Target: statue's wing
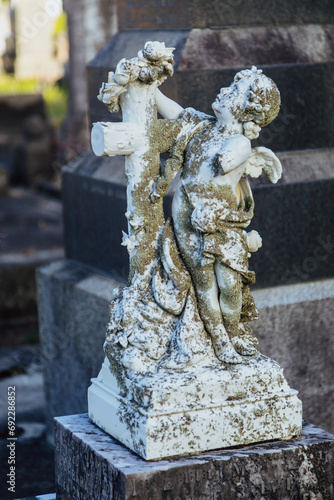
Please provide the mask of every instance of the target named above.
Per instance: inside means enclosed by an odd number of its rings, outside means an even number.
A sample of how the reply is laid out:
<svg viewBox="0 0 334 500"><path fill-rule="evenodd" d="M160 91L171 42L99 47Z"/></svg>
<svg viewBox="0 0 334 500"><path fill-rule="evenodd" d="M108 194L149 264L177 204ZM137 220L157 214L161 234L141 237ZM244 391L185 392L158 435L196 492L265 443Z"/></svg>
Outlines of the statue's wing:
<svg viewBox="0 0 334 500"><path fill-rule="evenodd" d="M252 153L248 162L256 167L261 167L263 172L271 182L275 183L281 178L282 172L282 166L280 161L273 151L265 147L257 147L252 149Z"/></svg>

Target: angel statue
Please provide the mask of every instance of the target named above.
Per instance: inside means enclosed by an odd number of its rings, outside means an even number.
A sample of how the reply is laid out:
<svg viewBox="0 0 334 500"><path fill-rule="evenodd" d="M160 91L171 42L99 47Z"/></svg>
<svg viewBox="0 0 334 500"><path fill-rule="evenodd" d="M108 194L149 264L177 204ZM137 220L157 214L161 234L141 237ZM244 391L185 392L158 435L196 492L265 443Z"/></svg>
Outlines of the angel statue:
<svg viewBox="0 0 334 500"><path fill-rule="evenodd" d="M128 234L124 233L123 244L127 246L130 262L129 286L117 289L110 307L110 318L105 347L108 358L119 360L120 364L143 371L156 369L157 364L178 368L213 350L219 361L232 364L242 363L243 357L257 355L256 340L247 324L259 316L248 287L255 282L255 275L248 267L248 257L262 245L257 231L245 232L253 217L254 203L247 175L258 177L263 171L272 182L277 182L281 174L281 164L273 152L263 147L251 148L251 140L257 138L262 127L270 123L279 112L280 96L275 83L255 67L237 73L232 84L222 89L213 104L214 117L190 108L185 109L162 94L157 88L173 71L173 50L158 42L147 42L136 58L120 60L115 73L110 72L108 83L102 86L99 97L112 112L122 109L123 123L96 123L91 134L95 154L125 154L128 206L126 214L128 221ZM179 169L181 174L173 199L171 220L165 222L162 201ZM169 151L169 158L160 166L160 153ZM157 110L165 120L159 120L156 115Z"/></svg>
<svg viewBox="0 0 334 500"><path fill-rule="evenodd" d="M257 354L256 341L246 323L257 318L258 313L248 287L255 282L255 275L248 267L249 252L255 252L262 246L262 240L257 231L245 232L253 217L254 203L247 175L258 177L263 171L271 182L276 183L282 172L280 161L272 151L264 147L251 148L251 139L257 138L262 127L270 123L278 113L280 105L280 94L274 82L255 67L237 73L232 84L226 88L222 88L212 106L216 119L190 108L184 110L157 90L157 110L166 118L184 122L170 152L170 156L161 169L161 174L153 186L151 197L153 203L165 195L172 179L181 167L182 171L174 196L172 207L172 223L178 249L194 286L198 310L202 321L211 338L215 354L221 361L234 364L242 362L242 356L251 356Z"/></svg>
<svg viewBox="0 0 334 500"><path fill-rule="evenodd" d="M123 123L96 123L92 133L93 150L99 155L124 154L127 186L127 206L128 234L124 234L123 244L127 246L130 263L129 283L114 290L104 350L106 357L99 374L88 390L88 406L90 419L145 459L153 459L275 439L288 439L301 433L302 409L296 392L290 388L279 364L257 351L257 340L248 324L259 315L249 289L256 276L249 268L248 258L262 246L261 236L255 230L247 232L254 210L254 202L247 176L258 177L262 172L275 184L282 174L280 160L266 147L251 147L251 140L258 137L261 129L277 116L280 105L280 94L274 82L255 67L238 72L231 85L222 89L212 105L215 117L190 108L184 109L161 93L158 87L173 71L172 49L159 42L147 42L137 58L121 61L101 90L99 98L112 110L122 109ZM174 191L171 218L164 220L163 199L179 172L179 177ZM160 154L170 154L164 164L160 160Z"/></svg>

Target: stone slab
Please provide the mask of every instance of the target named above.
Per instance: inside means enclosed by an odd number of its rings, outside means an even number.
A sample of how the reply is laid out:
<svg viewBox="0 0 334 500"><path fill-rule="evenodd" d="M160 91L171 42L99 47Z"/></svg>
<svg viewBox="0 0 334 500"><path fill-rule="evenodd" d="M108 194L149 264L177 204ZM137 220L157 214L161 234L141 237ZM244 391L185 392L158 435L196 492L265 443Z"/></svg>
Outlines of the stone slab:
<svg viewBox="0 0 334 500"><path fill-rule="evenodd" d="M313 26L309 27L293 26L275 28L242 28L201 30L166 30L120 31L111 39L88 65L89 103L91 122L120 120L120 116L111 115L103 104L96 99L102 82L106 81L108 72L114 69L120 57L132 58L136 56L138 49L148 40L155 40L165 42L167 46L175 47L175 74L161 86L161 91L184 107L193 107L201 111L212 114L211 105L221 87L230 85L236 72L253 64L262 68L266 74L274 80L280 90L282 103L280 112L276 120L262 131L258 143L277 151L290 151L304 149L334 147L334 140L331 131L334 126L334 70L333 27L329 25L323 27Z"/></svg>
<svg viewBox="0 0 334 500"><path fill-rule="evenodd" d="M286 24L321 23L333 22L334 18L332 6L330 0L308 0L301 2L297 0L213 0L209 2L202 2L198 0L167 0L163 1L147 0L127 0L118 4L119 29L153 29L158 27L162 29L197 28L204 28L213 26Z"/></svg>
<svg viewBox="0 0 334 500"><path fill-rule="evenodd" d="M255 204L255 213L249 229L257 229L263 239L263 247L250 258L250 267L256 271L257 286L281 285L286 283L301 282L320 279L334 276L334 241L331 230L334 226L334 201L331 197L334 187L334 179L327 179L318 181L283 184L276 186L259 186L253 189Z"/></svg>
<svg viewBox="0 0 334 500"><path fill-rule="evenodd" d="M331 230L334 225L334 200L332 194L334 187L334 180L332 172L334 164L334 150L320 150L316 152L308 151L299 154L293 153L279 155L282 161L285 181L276 185L255 185L253 191L255 202L255 213L251 227L259 232L263 240L263 247L250 258L250 266L256 273L258 287L320 279L334 276L334 243ZM97 158L91 151L75 162L65 167L63 174L64 242L67 257L74 259L101 272L127 279L128 271L128 255L125 247L121 245L123 231L127 232L126 209L126 191L122 158ZM165 214L170 215L171 197L167 196L165 202ZM300 180L307 178L307 182L294 182L298 176Z"/></svg>
<svg viewBox="0 0 334 500"><path fill-rule="evenodd" d="M278 499L283 498L299 499L332 498L333 492L334 437L311 424L304 422L302 437L289 441L277 441L225 450L220 450L183 457L147 462L124 447L117 441L89 422L87 415L75 415L57 418L55 422L55 458L57 499L61 500L94 498L114 500L210 500L228 500L256 498Z"/></svg>
<svg viewBox="0 0 334 500"><path fill-rule="evenodd" d="M126 207L126 189L124 175L124 161L121 157L100 159L90 152L77 161L66 166L63 170L63 202L64 224L64 241L66 256L91 267L126 280L128 276L128 254L126 248L122 245L122 231L128 231L125 217Z"/></svg>
<svg viewBox="0 0 334 500"><path fill-rule="evenodd" d="M334 346L333 341L334 279L259 289L252 292L257 306L260 312L260 318L252 324L253 332L259 339L259 348L262 353L275 359L284 369L284 373L291 386L299 390L299 396L303 403L304 418L315 423L334 434Z"/></svg>

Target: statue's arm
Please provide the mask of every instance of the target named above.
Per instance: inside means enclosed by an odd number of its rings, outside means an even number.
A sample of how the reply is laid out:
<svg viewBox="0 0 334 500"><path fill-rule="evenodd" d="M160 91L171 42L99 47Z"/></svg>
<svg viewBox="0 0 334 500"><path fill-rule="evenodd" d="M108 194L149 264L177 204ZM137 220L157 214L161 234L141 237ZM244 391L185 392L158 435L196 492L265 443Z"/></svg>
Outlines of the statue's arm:
<svg viewBox="0 0 334 500"><path fill-rule="evenodd" d="M183 154L187 144L187 136L185 136L173 148L170 156L161 167L161 171L159 176L153 184L151 195L151 201L154 203L160 198L166 195L169 187L172 181L175 177L177 173L182 166L184 158L183 159Z"/></svg>
<svg viewBox="0 0 334 500"><path fill-rule="evenodd" d="M237 135L232 137L225 141L223 147L220 151L217 157L219 167L219 174L226 174L236 169L242 168L246 169L246 163L251 154L251 144L249 139L242 135Z"/></svg>
<svg viewBox="0 0 334 500"><path fill-rule="evenodd" d="M215 159L218 163L217 176L228 179L226 185L230 185L237 184L245 171L248 159L251 153L251 145L249 140L245 137L240 135L236 135L225 141L221 149ZM223 197L222 199L208 202L207 200L197 205L194 210L191 218L193 226L200 231L206 233L211 233L217 231L226 220L230 221L241 222L243 217L239 210L233 209Z"/></svg>
<svg viewBox="0 0 334 500"><path fill-rule="evenodd" d="M184 109L184 108L172 100L167 97L158 89L156 91L156 102L158 111L164 118L169 119L176 119Z"/></svg>

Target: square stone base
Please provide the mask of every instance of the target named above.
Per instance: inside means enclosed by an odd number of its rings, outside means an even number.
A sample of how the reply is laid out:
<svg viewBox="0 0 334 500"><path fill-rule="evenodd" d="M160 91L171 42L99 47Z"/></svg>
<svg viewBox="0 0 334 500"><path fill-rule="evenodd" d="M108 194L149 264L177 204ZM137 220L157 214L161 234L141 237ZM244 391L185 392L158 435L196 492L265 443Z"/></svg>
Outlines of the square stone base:
<svg viewBox="0 0 334 500"><path fill-rule="evenodd" d="M252 498L257 499L333 499L334 457L334 436L304 421L302 436L289 441L276 441L231 449L219 450L156 461L147 462L90 422L86 414L55 418L55 455L57 500L78 499L141 500L231 500Z"/></svg>
<svg viewBox="0 0 334 500"><path fill-rule="evenodd" d="M149 376L138 374L136 378L130 379L109 364L108 358L104 362L98 377L93 380L88 392L88 411L91 421L145 459L151 460L279 439L287 440L300 435L302 427L302 406L296 391L289 387L278 364L263 355L259 354L238 365L223 366L215 359L210 366L195 365L184 372L169 371L155 373Z"/></svg>

